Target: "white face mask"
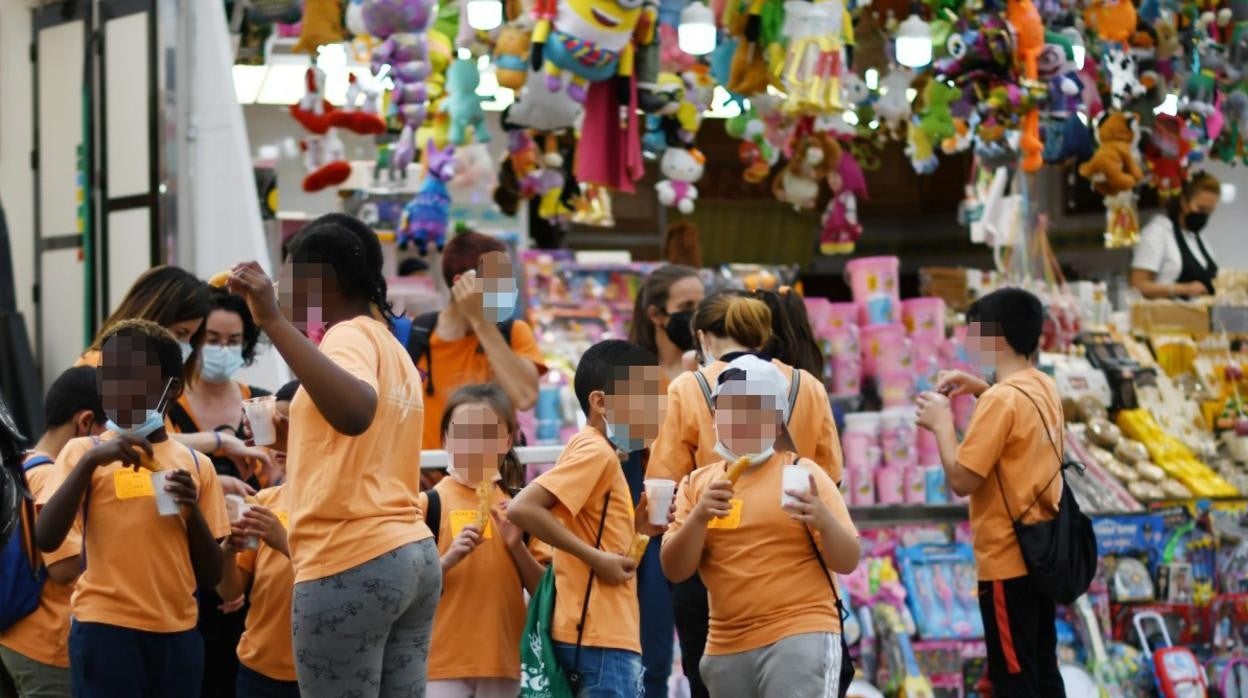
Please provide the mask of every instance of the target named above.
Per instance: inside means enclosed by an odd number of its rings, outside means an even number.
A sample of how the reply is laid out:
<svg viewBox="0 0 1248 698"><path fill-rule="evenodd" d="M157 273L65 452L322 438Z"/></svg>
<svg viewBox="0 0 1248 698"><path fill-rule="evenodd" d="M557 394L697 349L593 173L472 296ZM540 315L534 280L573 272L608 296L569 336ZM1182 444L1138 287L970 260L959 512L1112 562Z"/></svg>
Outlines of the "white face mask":
<svg viewBox="0 0 1248 698"><path fill-rule="evenodd" d="M763 450L761 452L749 454L739 454L731 450L719 437L717 431L717 439L715 448L715 452L729 462L733 462L743 457L749 457L751 467L757 465L769 459L775 453L774 441Z"/></svg>

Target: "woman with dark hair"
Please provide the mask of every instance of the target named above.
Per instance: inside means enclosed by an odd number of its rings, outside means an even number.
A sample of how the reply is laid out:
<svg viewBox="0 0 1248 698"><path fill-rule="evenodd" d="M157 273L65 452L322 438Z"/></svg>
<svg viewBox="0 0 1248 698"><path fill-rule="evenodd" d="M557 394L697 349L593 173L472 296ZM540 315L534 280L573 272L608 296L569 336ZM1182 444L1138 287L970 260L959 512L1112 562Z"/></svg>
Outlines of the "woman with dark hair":
<svg viewBox="0 0 1248 698"><path fill-rule="evenodd" d="M822 351L814 336L814 331L810 324L803 297L786 285L775 291L758 290L752 295L767 304L772 314L772 337L766 348L767 353L772 357L792 367L802 369L817 377L823 376L824 358Z"/></svg>
<svg viewBox="0 0 1248 698"><path fill-rule="evenodd" d="M1163 298L1214 295L1213 281L1218 274L1218 264L1205 246L1201 233L1220 202L1222 187L1218 178L1205 172L1197 172L1183 184L1180 194L1169 201L1167 215L1157 217L1144 226L1136 243L1130 276L1131 286L1147 298Z"/></svg>
<svg viewBox="0 0 1248 698"><path fill-rule="evenodd" d="M245 298L253 317L302 384L290 406L286 492L290 510L289 547L295 578L292 612L293 642L300 693L307 698L336 697L347 693L376 694L419 693L425 684L433 617L442 590L439 553L418 503L423 410L421 378L403 346L394 340L388 322L392 317L379 256L366 249L371 241L351 231L360 222L339 213L315 219L291 240L281 275L280 305L271 279L255 261L235 266L228 287ZM365 638L366 642L342 642L343 637Z"/></svg>
<svg viewBox="0 0 1248 698"><path fill-rule="evenodd" d="M693 310L705 295L705 289L697 270L688 266L668 264L657 268L647 276L637 294L629 340L655 353L668 380L672 380L685 369L682 360L685 353L696 348L690 325Z"/></svg>

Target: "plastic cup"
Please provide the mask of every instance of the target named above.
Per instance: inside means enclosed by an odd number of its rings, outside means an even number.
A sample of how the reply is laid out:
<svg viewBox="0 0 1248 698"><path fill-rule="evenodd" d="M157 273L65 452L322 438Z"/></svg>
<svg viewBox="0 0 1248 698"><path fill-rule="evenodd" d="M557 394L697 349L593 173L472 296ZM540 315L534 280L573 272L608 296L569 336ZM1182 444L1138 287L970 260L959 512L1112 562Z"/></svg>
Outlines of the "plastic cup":
<svg viewBox="0 0 1248 698"><path fill-rule="evenodd" d="M175 500L174 496L165 490L170 471L159 471L151 474L152 485L158 512L160 516L180 515L180 506Z"/></svg>
<svg viewBox="0 0 1248 698"><path fill-rule="evenodd" d="M644 484L648 507L648 517L650 525L663 526L668 523L668 514L675 492L676 482L668 479L646 479Z"/></svg>
<svg viewBox="0 0 1248 698"><path fill-rule="evenodd" d="M793 464L784 466L782 481L781 505L786 506L799 502L796 498L788 494L789 490L804 493L809 492L810 486L809 478L810 474L806 467L799 465Z"/></svg>
<svg viewBox="0 0 1248 698"><path fill-rule="evenodd" d="M242 496L234 494L230 494L225 496L228 517L232 524L240 523L245 515L251 507ZM246 546L249 549L258 549L259 543L259 539L254 536L248 536Z"/></svg>
<svg viewBox="0 0 1248 698"><path fill-rule="evenodd" d="M260 446L273 445L277 440L274 419L276 407L276 398L272 395L252 398L243 401L244 410L249 422L255 445Z"/></svg>

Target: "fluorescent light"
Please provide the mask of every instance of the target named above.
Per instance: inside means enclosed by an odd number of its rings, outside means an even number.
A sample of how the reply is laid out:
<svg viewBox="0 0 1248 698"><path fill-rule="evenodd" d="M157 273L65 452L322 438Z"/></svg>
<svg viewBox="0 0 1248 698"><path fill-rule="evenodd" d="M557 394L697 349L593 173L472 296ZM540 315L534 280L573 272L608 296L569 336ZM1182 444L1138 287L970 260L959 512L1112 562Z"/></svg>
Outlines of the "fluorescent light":
<svg viewBox="0 0 1248 698"><path fill-rule="evenodd" d="M680 15L680 23L678 27L678 43L680 50L690 55L696 56L710 54L716 47L716 29L714 16L711 10L700 0L692 0L682 11Z"/></svg>
<svg viewBox="0 0 1248 698"><path fill-rule="evenodd" d="M873 68L870 68L865 71L864 77L867 88L871 90L876 90L879 86L879 73L877 69Z"/></svg>
<svg viewBox="0 0 1248 698"><path fill-rule="evenodd" d="M1164 115L1173 116L1177 115L1179 103L1179 98L1177 94L1173 93L1167 94L1163 103L1154 109L1154 115Z"/></svg>
<svg viewBox="0 0 1248 698"><path fill-rule="evenodd" d="M911 14L898 28L895 45L896 59L903 66L914 68L918 68L928 65L932 59L932 38L930 25L915 14Z"/></svg>
<svg viewBox="0 0 1248 698"><path fill-rule="evenodd" d="M239 104L249 105L255 103L268 70L268 66L260 65L256 66L250 65L232 65L232 74L236 98Z"/></svg>
<svg viewBox="0 0 1248 698"><path fill-rule="evenodd" d="M859 122L859 116L853 111L846 110L842 114L842 120L851 126L856 126Z"/></svg>
<svg viewBox="0 0 1248 698"><path fill-rule="evenodd" d="M262 84L255 99L255 103L264 104L290 105L300 100L306 93L304 78L306 71L306 65L280 64L274 64L269 66Z"/></svg>
<svg viewBox="0 0 1248 698"><path fill-rule="evenodd" d="M503 20L503 6L499 0L468 0L465 8L468 23L471 28L480 31L490 31L500 26Z"/></svg>
<svg viewBox="0 0 1248 698"><path fill-rule="evenodd" d="M1221 202L1224 204L1230 204L1234 202L1236 198L1237 190L1235 184L1231 183L1223 183L1221 186Z"/></svg>

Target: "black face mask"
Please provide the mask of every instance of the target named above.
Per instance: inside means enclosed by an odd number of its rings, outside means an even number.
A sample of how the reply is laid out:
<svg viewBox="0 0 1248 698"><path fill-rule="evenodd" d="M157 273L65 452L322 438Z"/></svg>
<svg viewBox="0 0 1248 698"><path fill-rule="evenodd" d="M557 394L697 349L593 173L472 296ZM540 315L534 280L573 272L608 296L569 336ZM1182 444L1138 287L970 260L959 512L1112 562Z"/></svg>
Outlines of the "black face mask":
<svg viewBox="0 0 1248 698"><path fill-rule="evenodd" d="M1184 220L1185 226L1191 233L1200 233L1207 224L1210 214L1206 213L1201 213L1193 212L1186 214Z"/></svg>
<svg viewBox="0 0 1248 698"><path fill-rule="evenodd" d="M691 325L692 311L684 310L669 314L669 319L664 329L670 341L682 351L688 351L695 348L695 341Z"/></svg>

